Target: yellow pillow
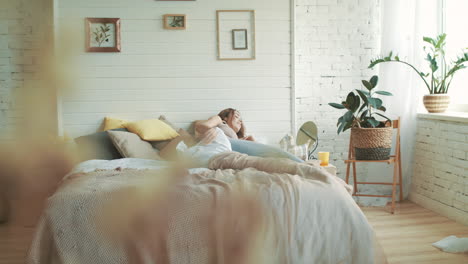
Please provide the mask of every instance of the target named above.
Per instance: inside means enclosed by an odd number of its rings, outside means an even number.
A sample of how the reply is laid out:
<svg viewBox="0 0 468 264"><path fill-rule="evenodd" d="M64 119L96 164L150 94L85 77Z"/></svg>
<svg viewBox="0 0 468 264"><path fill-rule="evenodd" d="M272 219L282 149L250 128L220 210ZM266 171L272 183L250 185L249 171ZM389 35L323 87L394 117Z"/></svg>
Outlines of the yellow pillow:
<svg viewBox="0 0 468 264"><path fill-rule="evenodd" d="M125 124L129 121L125 120L117 119L109 117L105 117L103 123L103 127L102 131L106 131L108 130L121 128L125 128Z"/></svg>
<svg viewBox="0 0 468 264"><path fill-rule="evenodd" d="M126 123L125 126L126 129L131 132L139 135L141 139L148 141L158 141L172 139L180 135L176 131L168 125L161 121L157 119L150 119L144 120L134 122Z"/></svg>

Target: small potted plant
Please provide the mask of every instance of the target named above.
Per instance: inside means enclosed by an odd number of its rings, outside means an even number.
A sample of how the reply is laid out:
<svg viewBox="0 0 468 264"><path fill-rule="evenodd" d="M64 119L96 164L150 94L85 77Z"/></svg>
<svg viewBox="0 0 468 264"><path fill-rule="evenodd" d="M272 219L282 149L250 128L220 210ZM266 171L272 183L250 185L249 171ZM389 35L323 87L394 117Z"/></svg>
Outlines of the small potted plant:
<svg viewBox="0 0 468 264"><path fill-rule="evenodd" d="M346 113L338 119L337 128L338 126L338 134L351 128L351 134L356 160L385 160L389 158L391 148L392 136L392 131L391 120L383 114L386 110L381 99L376 97L376 95L391 96L392 94L386 91L375 91L378 81L378 76L373 76L370 80L362 80L362 83L366 89L357 89L351 92L347 95L346 100L341 103L329 103L330 106L339 109L345 109ZM380 121L376 119L378 117L384 118L386 121Z"/></svg>
<svg viewBox="0 0 468 264"><path fill-rule="evenodd" d="M428 47L423 47L426 54L425 60L427 60L430 68L430 72L426 73L419 70L411 64L402 60L391 52L385 57L380 57L371 61L369 68L373 68L375 65L386 62L394 62L401 63L408 66L414 70L423 81L430 94L424 96L423 101L426 108L429 113L440 113L445 112L450 102L450 98L447 94L453 77L456 72L467 67L463 64L468 61L468 54L466 51L449 64L445 61L445 45L446 35L445 33L438 36L434 39L429 37L423 37L423 41L429 44Z"/></svg>

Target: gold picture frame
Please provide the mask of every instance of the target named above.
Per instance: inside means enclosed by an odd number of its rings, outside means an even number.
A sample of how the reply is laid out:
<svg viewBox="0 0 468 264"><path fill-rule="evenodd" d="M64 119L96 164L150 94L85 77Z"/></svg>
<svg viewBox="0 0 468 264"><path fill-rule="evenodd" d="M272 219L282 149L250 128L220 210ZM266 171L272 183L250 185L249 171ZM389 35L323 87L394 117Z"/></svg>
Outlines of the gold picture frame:
<svg viewBox="0 0 468 264"><path fill-rule="evenodd" d="M175 30L185 30L186 28L186 15L184 14L166 14L164 15L163 16L163 25L164 29Z"/></svg>
<svg viewBox="0 0 468 264"><path fill-rule="evenodd" d="M217 41L217 60L255 60L256 58L255 22L255 10L216 10L216 17ZM239 30L240 27L246 33L245 37L246 43L245 48L235 48L234 30ZM225 21L236 21L234 20L240 21L238 25L233 25ZM240 19L233 19L230 17L238 15ZM228 17L223 18L224 15Z"/></svg>
<svg viewBox="0 0 468 264"><path fill-rule="evenodd" d="M87 52L120 52L121 50L120 22L120 18L85 18L85 24L86 38L85 36L86 44L85 42Z"/></svg>

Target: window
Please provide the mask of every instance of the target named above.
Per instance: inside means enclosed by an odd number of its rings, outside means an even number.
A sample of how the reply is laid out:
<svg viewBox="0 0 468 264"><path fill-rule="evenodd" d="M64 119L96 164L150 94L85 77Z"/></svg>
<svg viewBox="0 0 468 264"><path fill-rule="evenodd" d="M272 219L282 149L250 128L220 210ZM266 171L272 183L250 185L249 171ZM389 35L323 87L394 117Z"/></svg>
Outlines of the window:
<svg viewBox="0 0 468 264"><path fill-rule="evenodd" d="M468 35L466 30L467 20L466 12L468 9L468 0L444 0L442 11L443 22L443 31L447 33L446 50L446 54L447 62L449 63L464 51L466 52L468 47ZM451 98L451 104L454 105L460 104L468 106L468 68L461 70L455 74L448 92ZM464 64L468 66L468 62Z"/></svg>

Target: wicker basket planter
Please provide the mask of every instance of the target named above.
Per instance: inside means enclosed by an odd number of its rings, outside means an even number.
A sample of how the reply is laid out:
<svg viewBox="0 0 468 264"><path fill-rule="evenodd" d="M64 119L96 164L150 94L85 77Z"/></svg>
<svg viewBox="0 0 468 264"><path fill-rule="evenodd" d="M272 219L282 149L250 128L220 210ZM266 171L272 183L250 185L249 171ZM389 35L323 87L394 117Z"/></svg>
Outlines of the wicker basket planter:
<svg viewBox="0 0 468 264"><path fill-rule="evenodd" d="M352 128L351 131L353 146L355 153L355 160L384 160L389 159L392 141L392 127L385 127L383 128Z"/></svg>
<svg viewBox="0 0 468 264"><path fill-rule="evenodd" d="M450 100L450 96L446 94L432 94L428 95L423 96L423 102L425 107L429 113L441 113L445 112L448 107Z"/></svg>

